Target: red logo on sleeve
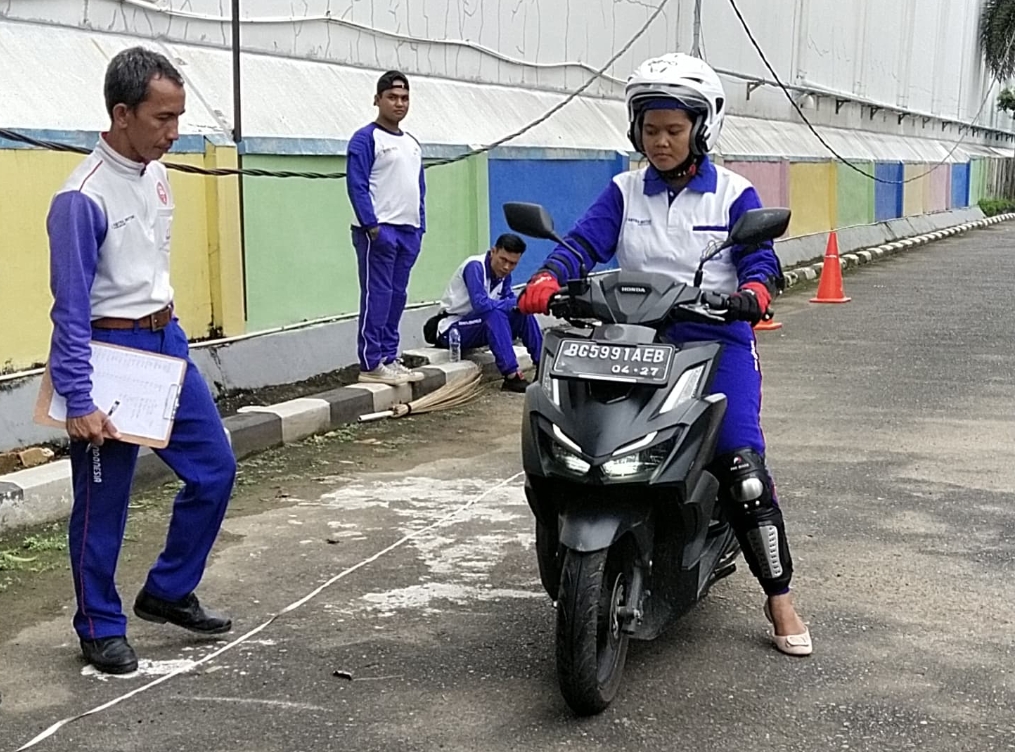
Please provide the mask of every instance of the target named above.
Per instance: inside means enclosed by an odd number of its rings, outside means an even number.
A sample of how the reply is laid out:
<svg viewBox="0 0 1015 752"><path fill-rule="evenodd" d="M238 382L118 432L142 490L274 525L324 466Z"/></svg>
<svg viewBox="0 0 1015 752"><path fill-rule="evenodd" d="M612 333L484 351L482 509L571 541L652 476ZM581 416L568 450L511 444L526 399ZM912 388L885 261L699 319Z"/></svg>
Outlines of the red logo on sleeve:
<svg viewBox="0 0 1015 752"><path fill-rule="evenodd" d="M157 185L157 190L158 196L162 204L168 204L168 195L166 190L163 184L160 181Z"/></svg>

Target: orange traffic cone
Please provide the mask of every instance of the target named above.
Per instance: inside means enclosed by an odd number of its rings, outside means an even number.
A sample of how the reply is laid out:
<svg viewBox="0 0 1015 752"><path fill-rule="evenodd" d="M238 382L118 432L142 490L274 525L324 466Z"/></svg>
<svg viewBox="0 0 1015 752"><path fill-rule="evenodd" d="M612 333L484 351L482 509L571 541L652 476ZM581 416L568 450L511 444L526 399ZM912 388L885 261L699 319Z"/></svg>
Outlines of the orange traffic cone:
<svg viewBox="0 0 1015 752"><path fill-rule="evenodd" d="M845 296L843 286L841 268L838 250L837 235L833 230L829 237L817 294L810 302L815 303L847 303L852 299Z"/></svg>
<svg viewBox="0 0 1015 752"><path fill-rule="evenodd" d="M752 327L755 331L765 331L781 329L783 325L781 322L777 322L773 319L763 320Z"/></svg>

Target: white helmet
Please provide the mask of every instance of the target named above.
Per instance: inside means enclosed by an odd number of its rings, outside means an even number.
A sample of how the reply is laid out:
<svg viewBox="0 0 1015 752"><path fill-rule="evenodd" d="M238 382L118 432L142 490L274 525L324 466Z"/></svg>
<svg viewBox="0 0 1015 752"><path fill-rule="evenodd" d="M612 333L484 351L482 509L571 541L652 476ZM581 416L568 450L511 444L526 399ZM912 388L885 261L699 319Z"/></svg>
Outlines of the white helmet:
<svg viewBox="0 0 1015 752"><path fill-rule="evenodd" d="M718 141L726 113L726 98L722 82L714 70L701 59L682 53L670 53L644 61L629 77L625 89L625 95L630 126L629 136L637 151L643 151L640 122L647 101L666 98L675 100L696 115L692 131L691 144L692 156L699 157L712 151Z"/></svg>

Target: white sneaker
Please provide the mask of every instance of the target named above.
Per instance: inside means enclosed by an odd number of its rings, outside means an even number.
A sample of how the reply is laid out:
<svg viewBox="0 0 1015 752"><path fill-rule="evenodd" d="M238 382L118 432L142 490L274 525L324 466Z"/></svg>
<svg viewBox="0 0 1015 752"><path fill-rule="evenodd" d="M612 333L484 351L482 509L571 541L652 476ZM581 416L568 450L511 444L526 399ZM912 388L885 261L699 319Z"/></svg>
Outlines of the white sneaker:
<svg viewBox="0 0 1015 752"><path fill-rule="evenodd" d="M386 366L395 373L403 375L411 382L418 382L425 379L425 375L423 372L410 369L405 366L399 358Z"/></svg>
<svg viewBox="0 0 1015 752"><path fill-rule="evenodd" d="M408 383L409 379L405 374L395 371L389 365L381 364L371 371L361 372L358 378L359 381L365 383L378 383L396 386Z"/></svg>

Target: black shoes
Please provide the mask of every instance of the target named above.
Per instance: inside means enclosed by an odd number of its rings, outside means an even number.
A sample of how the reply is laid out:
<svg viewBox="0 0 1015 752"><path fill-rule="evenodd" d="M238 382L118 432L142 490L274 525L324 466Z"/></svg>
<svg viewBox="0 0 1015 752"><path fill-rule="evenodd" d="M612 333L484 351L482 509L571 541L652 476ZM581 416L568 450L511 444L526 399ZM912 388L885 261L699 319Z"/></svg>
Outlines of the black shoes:
<svg viewBox="0 0 1015 752"><path fill-rule="evenodd" d="M138 669L138 662L135 652L124 637L109 637L92 640L80 639L82 653L87 662L103 673L119 675L132 673Z"/></svg>
<svg viewBox="0 0 1015 752"><path fill-rule="evenodd" d="M197 596L192 593L179 601L173 602L159 599L142 589L135 600L134 613L141 619L159 624L170 623L195 633L206 635L214 635L228 633L232 627L231 620L213 613L205 611L199 602Z"/></svg>
<svg viewBox="0 0 1015 752"><path fill-rule="evenodd" d="M193 593L180 601L172 602L156 598L142 589L134 603L134 612L140 619L161 624L170 623L199 634L210 635L224 634L232 629L231 620L204 610ZM80 642L83 658L100 672L117 675L128 674L138 670L138 660L135 652L124 636L117 636L90 640L81 638Z"/></svg>
<svg viewBox="0 0 1015 752"><path fill-rule="evenodd" d="M520 372L506 377L505 376L501 389L502 392L520 393L524 393L530 384Z"/></svg>

